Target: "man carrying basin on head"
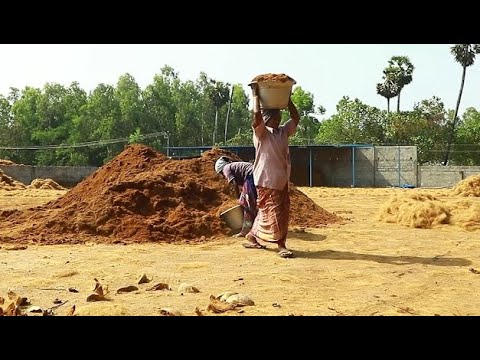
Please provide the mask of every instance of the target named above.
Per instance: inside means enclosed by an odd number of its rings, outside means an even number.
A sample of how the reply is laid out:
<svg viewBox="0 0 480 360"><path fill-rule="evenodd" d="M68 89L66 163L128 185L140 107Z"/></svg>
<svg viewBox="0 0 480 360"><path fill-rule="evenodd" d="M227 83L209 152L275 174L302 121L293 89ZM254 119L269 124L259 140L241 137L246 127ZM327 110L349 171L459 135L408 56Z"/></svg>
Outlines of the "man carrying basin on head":
<svg viewBox="0 0 480 360"><path fill-rule="evenodd" d="M280 109L260 109L260 100L258 94L258 84L252 83L254 110L252 125L254 131L253 140L256 151L253 175L258 195L257 202L258 212L251 230L246 237L249 242L243 245L247 248L259 249L266 248L257 241L261 240L278 244L278 255L284 258L293 257L292 252L286 248L286 243L289 220L290 203L289 192L289 182L291 167L288 140L295 132L300 119L297 109L289 96L288 108L291 118L284 124L280 126L281 114Z"/></svg>
<svg viewBox="0 0 480 360"><path fill-rule="evenodd" d="M257 207L256 203L257 199L257 194L253 178L253 164L246 162L235 162L226 156L222 156L215 162L215 171L225 177L228 182L234 186L235 192L238 199L239 203L244 209L244 218L241 231L233 237L245 237L250 230L257 213Z"/></svg>

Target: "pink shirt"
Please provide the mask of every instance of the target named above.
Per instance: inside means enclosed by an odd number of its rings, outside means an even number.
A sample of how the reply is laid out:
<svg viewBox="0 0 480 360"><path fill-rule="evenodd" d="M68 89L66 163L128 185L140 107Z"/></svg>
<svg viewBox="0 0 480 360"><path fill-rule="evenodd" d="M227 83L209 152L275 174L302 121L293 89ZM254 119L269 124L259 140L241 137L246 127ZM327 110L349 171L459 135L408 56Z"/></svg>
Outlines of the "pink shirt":
<svg viewBox="0 0 480 360"><path fill-rule="evenodd" d="M255 147L256 153L253 173L255 185L277 190L283 190L288 183L290 177L291 167L288 143L288 138L296 132L296 126L294 122L291 118L284 124L275 129L265 126L263 121L254 129L253 142Z"/></svg>

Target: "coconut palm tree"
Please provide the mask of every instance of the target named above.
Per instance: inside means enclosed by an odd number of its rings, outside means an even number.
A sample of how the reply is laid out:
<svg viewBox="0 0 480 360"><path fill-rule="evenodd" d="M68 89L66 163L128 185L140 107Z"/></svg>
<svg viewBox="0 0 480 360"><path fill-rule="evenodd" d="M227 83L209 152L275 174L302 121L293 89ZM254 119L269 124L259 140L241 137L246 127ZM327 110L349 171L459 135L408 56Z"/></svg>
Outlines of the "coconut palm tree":
<svg viewBox="0 0 480 360"><path fill-rule="evenodd" d="M398 87L397 112L401 111L400 110L400 98L401 92L405 86L411 83L413 79L412 75L413 73L414 67L407 56L394 56L388 61L389 65L384 71L384 79L394 82Z"/></svg>
<svg viewBox="0 0 480 360"><path fill-rule="evenodd" d="M455 59L455 61L461 64L463 69L462 76L461 85L454 114L452 125L450 130L447 144L447 148L445 158L443 165L447 165L448 163L452 141L453 141L455 133L455 128L457 123L458 117L458 113L462 95L463 91L466 73L466 68L474 64L476 54L480 54L480 44L456 44L451 47L451 52Z"/></svg>

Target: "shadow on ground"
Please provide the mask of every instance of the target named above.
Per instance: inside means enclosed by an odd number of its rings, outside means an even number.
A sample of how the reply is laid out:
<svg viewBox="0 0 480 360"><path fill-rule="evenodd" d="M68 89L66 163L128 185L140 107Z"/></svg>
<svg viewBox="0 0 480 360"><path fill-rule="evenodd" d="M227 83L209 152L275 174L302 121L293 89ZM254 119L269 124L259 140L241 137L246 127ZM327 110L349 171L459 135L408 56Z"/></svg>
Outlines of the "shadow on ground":
<svg viewBox="0 0 480 360"><path fill-rule="evenodd" d="M462 258L444 257L440 255L433 257L405 256L373 255L375 254L364 254L345 251L326 250L320 251L297 251L292 249L295 257L299 258L320 259L343 260L352 260L373 261L379 263L386 263L396 265L416 264L414 263L437 266L467 266L473 263L469 260ZM268 250L276 251L276 249L270 249Z"/></svg>

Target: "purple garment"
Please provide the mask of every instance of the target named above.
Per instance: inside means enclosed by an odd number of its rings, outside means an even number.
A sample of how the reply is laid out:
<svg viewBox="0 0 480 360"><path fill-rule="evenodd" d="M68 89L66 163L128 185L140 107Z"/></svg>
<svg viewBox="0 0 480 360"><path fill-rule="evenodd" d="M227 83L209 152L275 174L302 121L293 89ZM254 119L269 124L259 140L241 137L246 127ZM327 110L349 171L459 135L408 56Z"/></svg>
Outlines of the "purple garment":
<svg viewBox="0 0 480 360"><path fill-rule="evenodd" d="M257 214L257 193L255 185L253 179L253 175L249 175L245 180L239 200L239 204L243 206L244 210L244 220L242 228L241 233L246 234L249 232L253 225L253 223Z"/></svg>
<svg viewBox="0 0 480 360"><path fill-rule="evenodd" d="M234 179L237 185L243 186L245 180L249 175L253 175L253 164L246 162L233 162L224 166L223 170L223 174L229 183Z"/></svg>

